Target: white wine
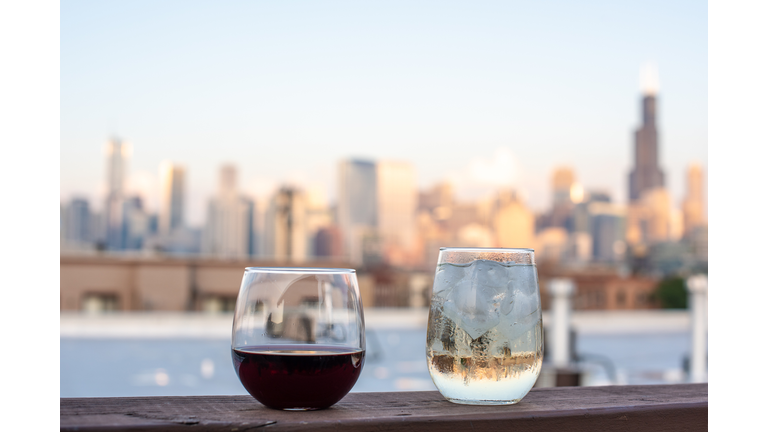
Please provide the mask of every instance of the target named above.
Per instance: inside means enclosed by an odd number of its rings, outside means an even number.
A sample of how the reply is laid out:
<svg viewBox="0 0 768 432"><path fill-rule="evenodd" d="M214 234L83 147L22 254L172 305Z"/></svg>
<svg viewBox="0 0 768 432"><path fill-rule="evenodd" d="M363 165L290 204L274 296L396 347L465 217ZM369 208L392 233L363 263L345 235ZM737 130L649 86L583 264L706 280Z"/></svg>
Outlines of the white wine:
<svg viewBox="0 0 768 432"><path fill-rule="evenodd" d="M427 337L427 356L429 371L433 381L442 394L452 402L471 404L515 404L529 392L540 374L543 356L541 311L535 266L507 264L481 260L465 265L441 264L438 268L432 299Z"/></svg>

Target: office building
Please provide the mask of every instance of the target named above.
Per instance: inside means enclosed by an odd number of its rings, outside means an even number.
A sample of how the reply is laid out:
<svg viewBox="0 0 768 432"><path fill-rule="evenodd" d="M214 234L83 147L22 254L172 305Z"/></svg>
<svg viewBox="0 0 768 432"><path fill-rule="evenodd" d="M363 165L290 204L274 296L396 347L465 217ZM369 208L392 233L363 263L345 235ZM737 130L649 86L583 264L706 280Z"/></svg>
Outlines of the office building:
<svg viewBox="0 0 768 432"><path fill-rule="evenodd" d="M636 131L634 137L635 144L634 153L634 167L629 176L629 196L630 202L640 201L644 192L664 187L664 175L659 166L659 152L657 122L657 76L652 72L646 79L641 107L642 111L642 125Z"/></svg>
<svg viewBox="0 0 768 432"><path fill-rule="evenodd" d="M163 162L160 167L160 184L161 188L160 195L159 230L161 235L166 236L170 236L175 231L182 229L185 225L184 215L185 197L185 171L184 167L167 162Z"/></svg>
<svg viewBox="0 0 768 432"><path fill-rule="evenodd" d="M671 199L667 190L663 188L657 188L644 192L642 199L642 203L647 210L646 216L647 220L645 225L644 242L651 243L665 242L670 240L671 234L672 214Z"/></svg>
<svg viewBox="0 0 768 432"><path fill-rule="evenodd" d="M76 248L83 247L93 242L94 239L92 229L92 217L89 204L87 200L80 198L74 198L61 207L61 239L63 248Z"/></svg>
<svg viewBox="0 0 768 432"><path fill-rule="evenodd" d="M705 225L704 212L704 199L703 184L704 180L703 175L702 168L699 164L693 163L688 168L686 178L686 194L683 203L683 227L684 235L690 235L698 227Z"/></svg>
<svg viewBox="0 0 768 432"><path fill-rule="evenodd" d="M376 208L377 212L376 219L378 236L382 250L383 259L390 264L401 266L408 265L412 260L411 253L415 243L416 229L416 216L418 201L417 181L415 171L411 163L396 161L382 161L377 164L376 191L377 203Z"/></svg>
<svg viewBox="0 0 768 432"><path fill-rule="evenodd" d="M139 196L131 196L123 200L123 250L142 250L149 235L153 234L150 230L150 216L145 212L143 201Z"/></svg>
<svg viewBox="0 0 768 432"><path fill-rule="evenodd" d="M313 254L315 258L327 258L331 259L343 256L343 248L341 231L334 225L331 226L320 228L313 237Z"/></svg>
<svg viewBox="0 0 768 432"><path fill-rule="evenodd" d="M221 258L240 258L250 256L253 252L253 233L254 206L253 201L241 196L237 186L237 169L231 165L226 165L221 168L219 179L219 186L217 195L209 201L205 226L202 237L202 253Z"/></svg>
<svg viewBox="0 0 768 432"><path fill-rule="evenodd" d="M124 223L123 202L125 198L125 181L127 170L127 161L130 156L130 148L128 144L123 142L117 138L112 138L107 144L105 150L107 158L107 194L105 202L104 214L106 231L105 236L105 245L108 250L122 250L124 247L124 234L123 229Z"/></svg>
<svg viewBox="0 0 768 432"><path fill-rule="evenodd" d="M552 209L545 224L546 226L555 227L562 227L572 231L572 217L574 206L583 200L584 190L577 181L573 170L569 167L559 167L553 172L552 179Z"/></svg>
<svg viewBox="0 0 768 432"><path fill-rule="evenodd" d="M377 191L377 177L376 166L373 162L358 160L347 160L339 162L338 183L337 218L343 239L345 254L354 264L362 264L363 260L364 250L368 248L368 254L375 248L378 206Z"/></svg>
<svg viewBox="0 0 768 432"><path fill-rule="evenodd" d="M535 239L535 223L534 216L514 191L504 191L499 194L498 205L493 218L493 226L496 236L497 247L514 248L533 248Z"/></svg>
<svg viewBox="0 0 768 432"><path fill-rule="evenodd" d="M626 210L618 205L597 201L589 204L588 209L590 216L593 260L598 262L617 263L623 260L627 249L625 238L626 230Z"/></svg>
<svg viewBox="0 0 768 432"><path fill-rule="evenodd" d="M267 212L265 227L265 234L271 258L280 261L302 262L307 260L310 252L308 239L307 224L306 196L302 191L291 187L283 187L276 192L270 203L270 207Z"/></svg>

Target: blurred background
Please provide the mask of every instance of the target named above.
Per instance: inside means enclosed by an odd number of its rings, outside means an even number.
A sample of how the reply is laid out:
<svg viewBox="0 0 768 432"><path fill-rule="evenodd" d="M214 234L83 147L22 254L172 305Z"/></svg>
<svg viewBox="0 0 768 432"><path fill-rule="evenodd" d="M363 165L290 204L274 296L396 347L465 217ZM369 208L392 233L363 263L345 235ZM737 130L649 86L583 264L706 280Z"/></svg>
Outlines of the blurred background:
<svg viewBox="0 0 768 432"><path fill-rule="evenodd" d="M558 385L554 370L571 370L571 385L656 384L706 380L706 370L691 371L695 342L689 287L707 273L707 2L430 2L309 2L93 1L71 0L61 3L60 397L103 396L245 394L232 368L229 347L233 311L244 266L355 267L365 310L368 355L363 373L353 391L435 390L427 371L425 348L427 315L438 250L444 246L535 248L546 330L552 332L550 282L567 279L574 289L565 301L570 309L567 364L557 364L548 356L539 386Z"/></svg>

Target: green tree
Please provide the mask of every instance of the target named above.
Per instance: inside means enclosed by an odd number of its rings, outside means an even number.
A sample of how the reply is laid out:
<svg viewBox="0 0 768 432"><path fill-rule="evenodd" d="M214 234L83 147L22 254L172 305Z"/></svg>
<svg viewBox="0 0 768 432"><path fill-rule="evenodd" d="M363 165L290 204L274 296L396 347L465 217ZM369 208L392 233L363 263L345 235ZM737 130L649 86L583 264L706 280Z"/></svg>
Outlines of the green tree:
<svg viewBox="0 0 768 432"><path fill-rule="evenodd" d="M681 277L670 277L661 281L657 287L654 294L656 298L660 301L662 308L667 309L687 309L687 291L685 285L685 279Z"/></svg>

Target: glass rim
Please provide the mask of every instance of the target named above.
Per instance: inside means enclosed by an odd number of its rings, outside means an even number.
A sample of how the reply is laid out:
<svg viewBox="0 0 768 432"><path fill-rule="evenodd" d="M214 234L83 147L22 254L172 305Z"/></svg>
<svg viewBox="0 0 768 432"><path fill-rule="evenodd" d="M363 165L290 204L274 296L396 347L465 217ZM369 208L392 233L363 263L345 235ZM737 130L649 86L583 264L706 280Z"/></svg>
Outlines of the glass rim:
<svg viewBox="0 0 768 432"><path fill-rule="evenodd" d="M534 248L508 248L486 247L440 247L439 250L442 251L464 251L469 252L473 251L486 252L514 253L516 252L520 253L527 252L534 252Z"/></svg>
<svg viewBox="0 0 768 432"><path fill-rule="evenodd" d="M337 268L322 268L300 267L245 267L245 273L269 273L300 274L356 274L356 269Z"/></svg>

